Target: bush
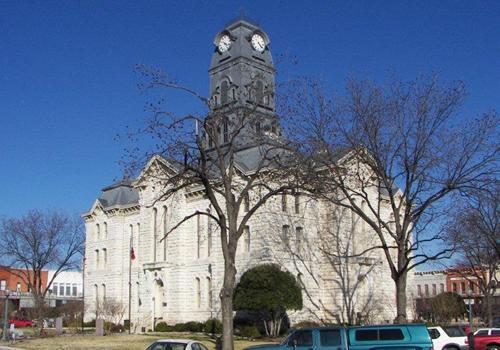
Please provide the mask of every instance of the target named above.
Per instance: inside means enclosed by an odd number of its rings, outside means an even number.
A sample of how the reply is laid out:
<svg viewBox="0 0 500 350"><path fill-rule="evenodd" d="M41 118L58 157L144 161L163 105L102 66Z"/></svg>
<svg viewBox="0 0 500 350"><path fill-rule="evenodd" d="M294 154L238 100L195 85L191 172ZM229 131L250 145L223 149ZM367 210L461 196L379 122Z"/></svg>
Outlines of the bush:
<svg viewBox="0 0 500 350"><path fill-rule="evenodd" d="M253 338L259 338L261 335L258 329L255 325L249 325L245 326L242 326L239 331L240 335L243 337L255 339Z"/></svg>
<svg viewBox="0 0 500 350"><path fill-rule="evenodd" d="M156 325L155 330L157 332L171 332L175 329L174 328L173 326L169 326L166 322L160 322Z"/></svg>
<svg viewBox="0 0 500 350"><path fill-rule="evenodd" d="M222 333L222 323L220 320L214 318L206 320L203 326L203 330L205 333L218 334Z"/></svg>
<svg viewBox="0 0 500 350"><path fill-rule="evenodd" d="M111 324L109 330L112 333L123 333L125 331L125 327L121 324Z"/></svg>

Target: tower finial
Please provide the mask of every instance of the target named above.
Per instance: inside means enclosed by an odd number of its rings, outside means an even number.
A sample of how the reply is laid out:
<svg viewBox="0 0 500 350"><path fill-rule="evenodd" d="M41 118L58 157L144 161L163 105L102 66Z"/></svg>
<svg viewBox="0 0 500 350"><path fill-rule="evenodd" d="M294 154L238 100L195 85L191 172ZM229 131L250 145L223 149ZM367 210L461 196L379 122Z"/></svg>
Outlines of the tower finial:
<svg viewBox="0 0 500 350"><path fill-rule="evenodd" d="M246 17L246 12L243 6L241 6L239 12L239 16L241 20L245 19Z"/></svg>

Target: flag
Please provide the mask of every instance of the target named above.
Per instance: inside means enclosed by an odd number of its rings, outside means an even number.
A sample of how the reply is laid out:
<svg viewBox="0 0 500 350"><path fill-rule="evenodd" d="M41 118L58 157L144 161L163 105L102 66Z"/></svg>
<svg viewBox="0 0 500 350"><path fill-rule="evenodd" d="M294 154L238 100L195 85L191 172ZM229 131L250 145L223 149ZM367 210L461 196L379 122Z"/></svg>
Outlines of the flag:
<svg viewBox="0 0 500 350"><path fill-rule="evenodd" d="M131 260L135 260L135 255L133 247L131 247L130 252L130 258Z"/></svg>

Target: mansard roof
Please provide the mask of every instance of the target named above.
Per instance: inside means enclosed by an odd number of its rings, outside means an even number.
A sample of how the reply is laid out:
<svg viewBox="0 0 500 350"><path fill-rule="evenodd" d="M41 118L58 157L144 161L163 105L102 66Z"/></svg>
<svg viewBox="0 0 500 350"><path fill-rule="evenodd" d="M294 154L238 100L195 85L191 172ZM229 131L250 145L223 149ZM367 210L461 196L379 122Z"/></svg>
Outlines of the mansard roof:
<svg viewBox="0 0 500 350"><path fill-rule="evenodd" d="M115 182L111 185L106 187L102 189L102 192L98 200L104 209L117 206L125 206L139 203L139 193L137 189L133 187L133 181L126 179Z"/></svg>

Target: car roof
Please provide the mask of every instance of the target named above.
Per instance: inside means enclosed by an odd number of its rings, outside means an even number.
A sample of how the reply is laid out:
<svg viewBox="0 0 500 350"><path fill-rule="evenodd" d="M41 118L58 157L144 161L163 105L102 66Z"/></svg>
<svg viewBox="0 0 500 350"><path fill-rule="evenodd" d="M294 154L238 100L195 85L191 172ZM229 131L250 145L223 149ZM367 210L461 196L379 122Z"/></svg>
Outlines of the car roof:
<svg viewBox="0 0 500 350"><path fill-rule="evenodd" d="M168 342L179 343L188 344L189 342L193 342L196 340L184 339L160 339L155 342Z"/></svg>

